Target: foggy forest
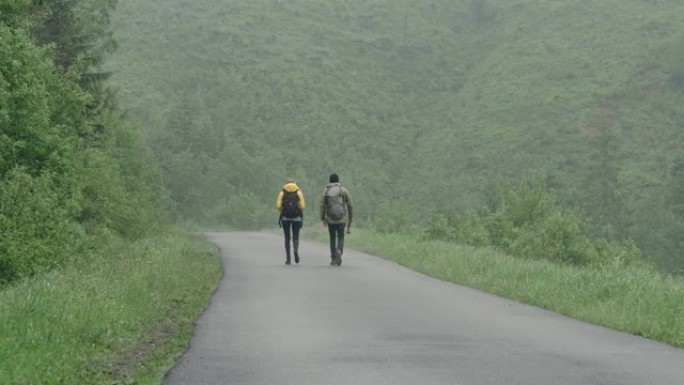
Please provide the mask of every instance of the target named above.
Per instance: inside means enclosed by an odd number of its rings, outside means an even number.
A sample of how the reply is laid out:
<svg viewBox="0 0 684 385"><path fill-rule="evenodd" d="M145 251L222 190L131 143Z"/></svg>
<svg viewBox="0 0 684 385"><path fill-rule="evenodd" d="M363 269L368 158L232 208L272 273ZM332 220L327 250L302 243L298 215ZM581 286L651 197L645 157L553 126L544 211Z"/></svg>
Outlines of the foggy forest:
<svg viewBox="0 0 684 385"><path fill-rule="evenodd" d="M448 238L458 242L511 243L486 229L493 215L507 215L505 197L527 188L543 194L564 217L581 228L574 235L619 242L634 242L645 257L671 272L684 267L682 253L684 168L681 105L684 88L684 39L677 1L465 1L253 2L175 1L159 3L120 0L113 27L120 48L109 63L125 115L140 125L158 165L175 216L205 225L259 228L273 224L271 201L280 181L294 176L305 192L318 193L330 172L338 172L355 195L360 223L381 231L423 231L427 224L439 222ZM563 223L515 223L526 220L511 218L511 225L536 234ZM487 241L468 233L488 232Z"/></svg>
<svg viewBox="0 0 684 385"><path fill-rule="evenodd" d="M381 239L400 239L410 256L424 244L499 253L523 262L548 263L575 271L636 270L684 291L684 12L684 2L672 0L344 0L0 0L0 325L11 325L0 336L25 336L20 345L39 344L25 325L35 306L57 307L59 284L68 292L95 293L113 275L134 279L140 292L105 288L99 305L109 310L114 293L131 293L122 302L154 295L158 308L141 302L129 329L114 316L82 339L94 341L125 331L127 337L102 343L110 358L136 342L177 303L189 304L178 315L187 331L220 277L215 250L187 236L188 232L241 230L276 231L278 216L273 203L285 179L294 177L309 201L304 228L315 239L318 221L316 202L333 172L355 197L355 227L369 237L369 250L381 252ZM684 324L677 327L638 333L684 347ZM0 365L0 383L9 377L33 383L29 363L9 370ZM98 301L74 296L61 306L97 306ZM55 382L85 378L85 369L55 376ZM95 378L120 379L127 375L95 370ZM33 291L46 294L43 305L22 295ZM674 323L683 313L681 303L665 317ZM151 272L140 265L174 270ZM56 316L41 321L53 325Z"/></svg>

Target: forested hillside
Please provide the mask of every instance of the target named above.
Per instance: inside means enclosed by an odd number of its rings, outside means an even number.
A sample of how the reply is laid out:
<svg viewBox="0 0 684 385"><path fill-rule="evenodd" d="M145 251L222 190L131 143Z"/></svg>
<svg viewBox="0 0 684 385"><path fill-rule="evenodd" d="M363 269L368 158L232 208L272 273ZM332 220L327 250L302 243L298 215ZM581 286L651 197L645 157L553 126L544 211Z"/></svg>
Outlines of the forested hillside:
<svg viewBox="0 0 684 385"><path fill-rule="evenodd" d="M160 179L137 129L121 119L113 97L105 82L108 75L100 66L114 45L109 27L109 15L115 5L111 0L69 1L0 0L0 287L10 282L58 267L86 256L96 243L115 238L136 239L149 234L165 222L163 194Z"/></svg>
<svg viewBox="0 0 684 385"><path fill-rule="evenodd" d="M433 210L444 213L447 223L457 223L467 210L481 216L497 210L506 201L501 198L526 180L558 196L558 202L588 218L587 232L611 240L633 239L645 255L670 271L684 267L684 208L684 129L684 35L683 2L671 0L563 0L434 0L418 2L384 0L335 2L323 0L120 0L114 16L115 37L121 47L106 67L114 71L111 83L120 89L127 116L142 124L178 217L206 224L254 227L274 224L273 202L284 177L294 176L311 199L317 197L330 172L337 172L354 196L361 221L389 231L429 221Z"/></svg>

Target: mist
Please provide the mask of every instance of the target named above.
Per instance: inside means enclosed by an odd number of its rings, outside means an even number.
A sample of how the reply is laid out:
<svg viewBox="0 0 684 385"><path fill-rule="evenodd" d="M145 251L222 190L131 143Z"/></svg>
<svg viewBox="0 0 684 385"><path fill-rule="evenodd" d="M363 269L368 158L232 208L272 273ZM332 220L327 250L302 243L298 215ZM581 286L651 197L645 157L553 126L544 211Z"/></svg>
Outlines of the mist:
<svg viewBox="0 0 684 385"><path fill-rule="evenodd" d="M277 217L273 204L284 179L295 178L310 203L309 217L316 218L316 205L330 173L335 172L354 196L358 225L388 232L423 231L438 219L455 229L468 217L486 218L503 207L508 196L526 186L546 192L553 203L576 216L589 236L616 242L634 242L646 257L671 272L684 267L681 237L684 226L683 117L684 21L679 17L684 5L675 1L549 1L439 0L419 2L380 0L337 3L319 0L304 1L168 0L119 0L113 23L118 50L107 65L127 116L140 124L161 171L177 219L206 225L245 228L273 227Z"/></svg>

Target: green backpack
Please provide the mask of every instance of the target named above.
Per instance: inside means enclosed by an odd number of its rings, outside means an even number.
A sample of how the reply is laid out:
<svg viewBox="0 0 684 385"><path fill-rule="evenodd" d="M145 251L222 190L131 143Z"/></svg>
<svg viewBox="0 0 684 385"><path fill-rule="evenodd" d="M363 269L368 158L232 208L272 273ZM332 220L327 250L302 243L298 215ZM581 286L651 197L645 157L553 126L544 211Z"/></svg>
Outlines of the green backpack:
<svg viewBox="0 0 684 385"><path fill-rule="evenodd" d="M334 185L327 188L325 193L326 207L326 213L328 218L335 221L339 221L344 219L346 215L346 205L342 188L338 185Z"/></svg>

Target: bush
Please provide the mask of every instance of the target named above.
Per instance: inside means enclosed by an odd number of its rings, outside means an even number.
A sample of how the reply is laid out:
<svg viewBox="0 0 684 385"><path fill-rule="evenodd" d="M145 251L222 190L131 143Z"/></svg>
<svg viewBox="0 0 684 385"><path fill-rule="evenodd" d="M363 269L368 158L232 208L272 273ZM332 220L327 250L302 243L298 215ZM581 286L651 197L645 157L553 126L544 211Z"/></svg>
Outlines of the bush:
<svg viewBox="0 0 684 385"><path fill-rule="evenodd" d="M515 256L549 260L555 262L578 264L587 264L595 257L589 238L584 234L582 222L575 216L558 209L546 217L519 229L517 238L513 240L509 251Z"/></svg>
<svg viewBox="0 0 684 385"><path fill-rule="evenodd" d="M101 150L89 149L83 153L83 163L78 167L81 209L78 219L90 235L101 230L110 231L127 239L139 239L158 231L165 221L161 199L162 194L154 172L146 170L144 166L132 167L142 160L140 154L132 154L124 159L117 159ZM120 151L127 151L124 147Z"/></svg>
<svg viewBox="0 0 684 385"><path fill-rule="evenodd" d="M458 222L456 230L456 239L460 242L467 245L478 247L488 246L492 244L490 235L482 220L475 214L467 212L464 218Z"/></svg>
<svg viewBox="0 0 684 385"><path fill-rule="evenodd" d="M501 247L506 250L510 250L522 230L526 228L533 228L543 221L555 208L555 200L549 193L540 188L531 188L529 185L522 184L517 191L510 191L506 193L497 211L488 215L485 219L485 224L493 245Z"/></svg>
<svg viewBox="0 0 684 385"><path fill-rule="evenodd" d="M551 193L541 188L533 188L527 185L523 185L516 191L509 192L505 197L499 210L487 218L487 227L494 244L515 256L549 260L554 262L578 264L586 264L592 261L595 257L591 241L586 233L586 225L578 214L569 211L562 208Z"/></svg>
<svg viewBox="0 0 684 385"><path fill-rule="evenodd" d="M432 213L428 222L427 227L424 233L424 238L432 240L456 240L456 230L450 225L448 220L445 214L435 212Z"/></svg>
<svg viewBox="0 0 684 385"><path fill-rule="evenodd" d="M434 212L431 216L424 234L424 239L454 241L467 245L478 247L491 245L489 233L483 223L478 216L472 213L468 212L463 216L453 213L446 214Z"/></svg>
<svg viewBox="0 0 684 385"><path fill-rule="evenodd" d="M4 180L0 181L0 285L62 265L74 255L82 236L80 229L72 220L76 207L73 201L65 200L50 176L33 177L18 168L6 173Z"/></svg>
<svg viewBox="0 0 684 385"><path fill-rule="evenodd" d="M648 263L643 254L634 241L630 239L620 242L611 242L604 239L594 240L593 244L595 255L593 262L600 266L620 267L635 266L649 270L654 270L655 265Z"/></svg>
<svg viewBox="0 0 684 385"><path fill-rule="evenodd" d="M424 231L424 239L452 241L476 247L495 246L516 257L548 260L557 263L566 263L576 265L599 265L622 266L640 264L645 264L641 252L631 240L621 242L611 242L601 239L593 239L588 236L586 224L581 214L562 208L551 193L541 188L533 188L528 185L523 185L518 189L507 193L496 211L480 217L469 212L462 216L452 213L433 213Z"/></svg>

